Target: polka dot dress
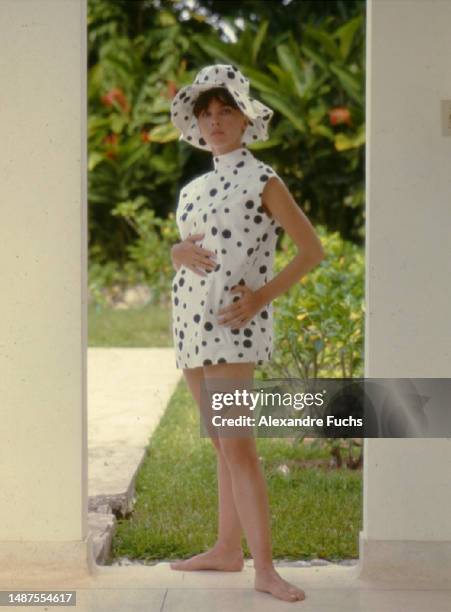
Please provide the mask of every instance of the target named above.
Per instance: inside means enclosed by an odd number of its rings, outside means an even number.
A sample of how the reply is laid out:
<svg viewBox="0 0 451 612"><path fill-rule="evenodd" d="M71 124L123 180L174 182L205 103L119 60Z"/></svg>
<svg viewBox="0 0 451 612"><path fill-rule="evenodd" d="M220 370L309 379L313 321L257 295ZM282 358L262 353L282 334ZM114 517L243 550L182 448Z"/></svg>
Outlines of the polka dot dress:
<svg viewBox="0 0 451 612"><path fill-rule="evenodd" d="M177 368L191 368L221 363L254 362L259 365L271 359L273 348L273 305L269 303L242 327L236 329L218 323L218 310L240 299L241 293L229 293L235 284L245 284L255 291L272 279L274 255L277 237L282 228L263 208L261 198L266 181L273 176L278 176L272 168L254 157L246 147L242 146L233 151L213 157L214 169L192 180L181 190L176 213L177 226L182 240L193 234L204 233L204 237L195 244L216 253L216 266L203 277L182 265L176 272L172 282L172 309L173 335Z"/></svg>

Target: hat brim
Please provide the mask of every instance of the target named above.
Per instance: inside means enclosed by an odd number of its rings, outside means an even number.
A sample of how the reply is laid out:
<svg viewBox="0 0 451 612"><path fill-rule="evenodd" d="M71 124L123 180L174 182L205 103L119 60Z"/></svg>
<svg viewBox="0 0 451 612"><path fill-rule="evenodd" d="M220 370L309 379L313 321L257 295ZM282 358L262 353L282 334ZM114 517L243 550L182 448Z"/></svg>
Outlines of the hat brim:
<svg viewBox="0 0 451 612"><path fill-rule="evenodd" d="M248 118L249 122L242 139L245 144L268 139L268 125L274 113L272 109L249 95L239 91L229 84L225 83L203 83L199 84L193 83L180 89L174 97L171 104L171 121L181 132L180 140L184 140L201 149L211 151L210 147L201 136L196 118L193 113L193 108L198 96L205 91L218 87L222 87L228 91L243 114Z"/></svg>

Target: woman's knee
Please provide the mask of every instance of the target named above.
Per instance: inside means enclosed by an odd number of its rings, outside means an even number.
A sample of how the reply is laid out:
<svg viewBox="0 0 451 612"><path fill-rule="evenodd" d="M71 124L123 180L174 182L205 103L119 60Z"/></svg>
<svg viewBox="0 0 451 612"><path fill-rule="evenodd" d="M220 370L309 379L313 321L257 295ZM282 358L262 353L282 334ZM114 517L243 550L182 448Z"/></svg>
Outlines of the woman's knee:
<svg viewBox="0 0 451 612"><path fill-rule="evenodd" d="M210 436L210 438L215 450L216 450L218 454L221 452L221 447L220 442L218 437Z"/></svg>
<svg viewBox="0 0 451 612"><path fill-rule="evenodd" d="M197 367L195 368L183 369L183 373L188 386L195 401L199 408L201 408L201 397L202 383L204 379L203 367Z"/></svg>
<svg viewBox="0 0 451 612"><path fill-rule="evenodd" d="M258 465L258 459L255 446L255 442L253 438L239 438L223 437L219 439L220 450L230 468L243 468Z"/></svg>

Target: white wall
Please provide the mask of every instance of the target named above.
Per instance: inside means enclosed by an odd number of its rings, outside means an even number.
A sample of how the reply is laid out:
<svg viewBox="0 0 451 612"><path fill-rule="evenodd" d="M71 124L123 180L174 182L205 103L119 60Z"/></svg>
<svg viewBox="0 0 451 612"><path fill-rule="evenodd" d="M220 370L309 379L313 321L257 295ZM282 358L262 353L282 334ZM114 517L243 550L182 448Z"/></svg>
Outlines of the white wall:
<svg viewBox="0 0 451 612"><path fill-rule="evenodd" d="M441 136L440 99L451 99L451 2L447 0L368 0L367 69L367 147L366 170L367 205L365 375L369 377L451 377L451 179L451 138ZM363 566L369 573L398 572L413 576L418 572L432 576L451 576L451 439L369 439L365 441L364 474L364 528L361 535Z"/></svg>
<svg viewBox="0 0 451 612"><path fill-rule="evenodd" d="M368 375L384 377L447 377L451 375L451 192L451 138L441 136L440 113L440 99L451 99L451 2L447 0L370 0L367 7L372 23L368 25L367 156L366 178L367 188L367 278L366 293L370 308L366 331L366 363Z"/></svg>
<svg viewBox="0 0 451 612"><path fill-rule="evenodd" d="M55 552L61 549L61 561L69 561L72 554L85 556L86 546L77 546L87 536L87 481L85 348L86 344L85 290L86 258L86 135L85 131L86 49L86 0L1 0L0 5L0 124L1 144L0 167L0 202L2 217L0 228L0 266L2 283L0 357L0 566L6 560L11 568L17 555L21 564L38 557L57 559Z"/></svg>

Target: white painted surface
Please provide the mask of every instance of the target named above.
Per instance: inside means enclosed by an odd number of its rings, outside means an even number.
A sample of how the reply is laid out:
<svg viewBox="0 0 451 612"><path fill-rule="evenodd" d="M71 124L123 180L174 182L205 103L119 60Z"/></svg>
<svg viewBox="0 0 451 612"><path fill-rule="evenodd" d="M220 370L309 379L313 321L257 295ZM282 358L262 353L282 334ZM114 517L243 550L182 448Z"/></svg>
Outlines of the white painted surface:
<svg viewBox="0 0 451 612"><path fill-rule="evenodd" d="M85 567L89 549L87 542L87 496L86 337L86 217L86 104L86 0L1 0L0 5L0 78L2 83L0 125L2 152L0 159L0 204L2 213L0 266L3 292L0 308L2 326L0 354L1 441L0 450L1 487L0 492L0 565L24 567L32 559Z"/></svg>
<svg viewBox="0 0 451 612"><path fill-rule="evenodd" d="M451 285L449 281L451 266L451 140L441 134L440 100L451 98L451 39L449 35L451 4L448 0L369 0L367 30L367 143L366 174L367 196L367 245L365 374L369 377L451 377ZM424 555L423 577L451 576L451 439L431 439L369 439L365 441L364 472L364 528L361 534L361 555L364 569L369 575L380 574L382 557L390 557L396 568L385 563L386 573L416 577L420 569L413 556ZM440 553L430 544L440 543Z"/></svg>

